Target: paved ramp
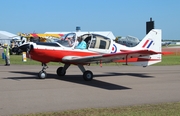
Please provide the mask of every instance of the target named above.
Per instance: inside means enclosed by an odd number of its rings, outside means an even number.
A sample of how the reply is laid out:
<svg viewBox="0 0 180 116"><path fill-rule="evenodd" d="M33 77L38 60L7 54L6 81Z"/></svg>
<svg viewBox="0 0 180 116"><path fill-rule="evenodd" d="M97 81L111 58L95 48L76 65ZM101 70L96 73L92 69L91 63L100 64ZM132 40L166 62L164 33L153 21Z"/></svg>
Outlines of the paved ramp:
<svg viewBox="0 0 180 116"><path fill-rule="evenodd" d="M87 82L82 79L82 74L80 70L75 66L70 67L67 71L66 76L59 79L56 73L57 66L50 66L47 70L48 76L45 80L37 79L37 73L41 70L41 66L24 66L18 65L6 66L0 65L0 115L20 114L25 113L47 112L52 111L59 111L72 109L87 108L113 107L118 106L124 106L145 104L149 104L169 102L175 102L180 101L180 75L179 66L150 66L145 68L141 67L131 66L103 66L102 68L98 66L91 66L85 68L91 70L94 74L94 80L90 82Z"/></svg>

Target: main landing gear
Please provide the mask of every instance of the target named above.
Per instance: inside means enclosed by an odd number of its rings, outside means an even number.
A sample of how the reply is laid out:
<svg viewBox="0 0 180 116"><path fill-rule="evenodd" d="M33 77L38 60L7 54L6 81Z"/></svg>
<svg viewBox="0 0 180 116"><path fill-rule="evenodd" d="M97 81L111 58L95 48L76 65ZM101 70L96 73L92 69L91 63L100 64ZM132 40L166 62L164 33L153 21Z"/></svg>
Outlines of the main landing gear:
<svg viewBox="0 0 180 116"><path fill-rule="evenodd" d="M83 65L77 65L82 72L83 74L83 79L86 81L91 81L93 78L93 73L91 71L87 70L86 71ZM59 67L56 71L57 75L60 76L65 76L67 68L68 69L70 65L71 64L65 64L64 67ZM38 77L41 79L45 79L47 75L45 71L43 70L45 70L49 67L45 64L42 64L43 67L41 71L39 72Z"/></svg>
<svg viewBox="0 0 180 116"><path fill-rule="evenodd" d="M83 79L86 81L91 81L93 78L93 73L92 72L88 70L86 71L83 65L78 65L79 69L82 71L83 75Z"/></svg>

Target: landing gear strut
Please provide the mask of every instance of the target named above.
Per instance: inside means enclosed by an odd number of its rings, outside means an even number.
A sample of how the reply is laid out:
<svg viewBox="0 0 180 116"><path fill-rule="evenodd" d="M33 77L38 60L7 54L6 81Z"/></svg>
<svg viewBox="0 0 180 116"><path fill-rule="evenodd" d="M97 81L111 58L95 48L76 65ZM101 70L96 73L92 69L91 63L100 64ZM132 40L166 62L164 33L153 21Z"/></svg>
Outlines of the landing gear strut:
<svg viewBox="0 0 180 116"><path fill-rule="evenodd" d="M87 70L86 71L83 65L77 65L82 72L83 74L83 79L86 81L91 81L93 78L93 73L91 71ZM59 67L56 71L57 75L60 76L60 77L65 75L66 74L66 70L69 68L70 64L65 64L64 67ZM47 75L45 71L48 67L45 63L42 63L43 68L42 69L38 74L38 76L40 79L44 79L48 76Z"/></svg>
<svg viewBox="0 0 180 116"><path fill-rule="evenodd" d="M42 69L38 74L38 77L41 79L45 79L47 76L47 74L45 70L49 67L44 63L42 63L43 68Z"/></svg>
<svg viewBox="0 0 180 116"><path fill-rule="evenodd" d="M93 78L93 73L92 72L88 70L86 71L83 65L77 65L82 72L83 74L83 79L86 81L91 81ZM59 77L60 75L60 77L65 75L66 73L66 71L70 65L71 64L65 64L64 67L59 67L56 72Z"/></svg>
<svg viewBox="0 0 180 116"><path fill-rule="evenodd" d="M71 64L65 64L64 67L59 67L56 72L58 76L64 76L66 73L66 71L70 65Z"/></svg>
<svg viewBox="0 0 180 116"><path fill-rule="evenodd" d="M91 71L87 70L86 71L83 65L78 65L79 69L82 71L83 75L83 79L86 81L91 81L93 78L93 73Z"/></svg>

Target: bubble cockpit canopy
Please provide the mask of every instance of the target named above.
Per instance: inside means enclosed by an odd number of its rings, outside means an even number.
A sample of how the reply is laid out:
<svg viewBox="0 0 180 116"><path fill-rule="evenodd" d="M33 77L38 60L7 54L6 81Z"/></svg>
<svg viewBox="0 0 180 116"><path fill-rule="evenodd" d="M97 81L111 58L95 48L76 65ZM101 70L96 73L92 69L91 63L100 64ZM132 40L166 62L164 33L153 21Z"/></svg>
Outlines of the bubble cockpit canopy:
<svg viewBox="0 0 180 116"><path fill-rule="evenodd" d="M68 47L73 47L69 44L71 44L75 42L76 34L74 33L70 33L63 35L60 40L56 41L63 46Z"/></svg>

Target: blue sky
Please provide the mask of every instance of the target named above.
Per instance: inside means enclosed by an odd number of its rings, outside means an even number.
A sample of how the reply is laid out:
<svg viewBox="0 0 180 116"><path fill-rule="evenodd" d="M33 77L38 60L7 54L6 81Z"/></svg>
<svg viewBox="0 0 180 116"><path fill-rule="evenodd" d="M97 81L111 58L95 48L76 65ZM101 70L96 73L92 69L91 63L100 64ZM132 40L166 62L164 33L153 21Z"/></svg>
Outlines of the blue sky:
<svg viewBox="0 0 180 116"><path fill-rule="evenodd" d="M2 30L17 34L18 32L31 33L35 31L37 33L43 33L49 31L75 31L76 26L80 26L82 31L112 31L115 36L125 36L129 35L137 37L141 39L145 36L146 32L146 21L149 21L151 16L155 23L155 28L162 29L163 39L180 39L180 0L0 0L0 30Z"/></svg>

